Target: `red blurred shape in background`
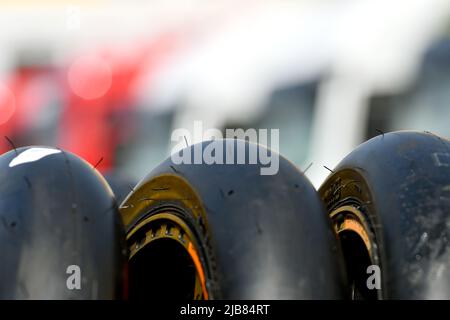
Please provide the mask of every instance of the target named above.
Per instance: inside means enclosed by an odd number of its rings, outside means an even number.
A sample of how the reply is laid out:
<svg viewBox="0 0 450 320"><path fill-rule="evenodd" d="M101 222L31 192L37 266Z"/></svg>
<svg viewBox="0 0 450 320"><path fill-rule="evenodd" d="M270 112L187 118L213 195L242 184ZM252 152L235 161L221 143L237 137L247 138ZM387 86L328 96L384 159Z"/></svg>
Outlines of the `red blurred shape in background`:
<svg viewBox="0 0 450 320"><path fill-rule="evenodd" d="M138 50L125 56L113 50L105 49L98 53L76 61L69 71L68 78L69 82L66 88L68 96L59 131L59 145L63 148L75 153L94 165L102 158L104 159L97 168L104 172L110 170L114 167L114 160L117 147L128 139L132 134L133 125L129 116L135 104L135 93L133 89L145 66L145 71L151 73L163 65L164 61L177 47L178 36L171 34L166 34L150 44L141 46Z"/></svg>

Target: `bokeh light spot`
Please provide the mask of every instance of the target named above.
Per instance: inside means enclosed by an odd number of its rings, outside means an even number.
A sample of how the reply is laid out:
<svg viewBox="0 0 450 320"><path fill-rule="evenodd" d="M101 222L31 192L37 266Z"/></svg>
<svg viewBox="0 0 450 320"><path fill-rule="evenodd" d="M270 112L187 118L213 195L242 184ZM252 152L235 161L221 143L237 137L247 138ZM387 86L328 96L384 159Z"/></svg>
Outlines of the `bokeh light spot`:
<svg viewBox="0 0 450 320"><path fill-rule="evenodd" d="M70 67L68 73L68 82L73 93L82 98L88 100L96 99L105 95L110 88L112 83L112 72L108 63L102 58L95 56L84 56L75 60Z"/></svg>
<svg viewBox="0 0 450 320"><path fill-rule="evenodd" d="M1 125L7 122L13 115L15 111L15 99L14 95L10 89L6 86L2 84L0 84L0 125Z"/></svg>

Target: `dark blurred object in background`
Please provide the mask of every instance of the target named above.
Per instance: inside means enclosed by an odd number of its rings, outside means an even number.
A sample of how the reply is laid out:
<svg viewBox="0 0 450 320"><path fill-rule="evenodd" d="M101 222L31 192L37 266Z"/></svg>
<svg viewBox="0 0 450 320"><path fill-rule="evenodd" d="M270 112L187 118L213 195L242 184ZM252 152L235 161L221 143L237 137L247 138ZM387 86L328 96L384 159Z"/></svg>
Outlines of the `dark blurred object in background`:
<svg viewBox="0 0 450 320"><path fill-rule="evenodd" d="M367 139L379 134L379 131L386 132L405 129L410 129L426 131L433 131L433 133L446 137L450 137L450 39L445 39L433 45L427 52L425 56L417 78L409 89L396 95L384 96L376 96L371 99L370 106L369 121L367 129L366 138Z"/></svg>

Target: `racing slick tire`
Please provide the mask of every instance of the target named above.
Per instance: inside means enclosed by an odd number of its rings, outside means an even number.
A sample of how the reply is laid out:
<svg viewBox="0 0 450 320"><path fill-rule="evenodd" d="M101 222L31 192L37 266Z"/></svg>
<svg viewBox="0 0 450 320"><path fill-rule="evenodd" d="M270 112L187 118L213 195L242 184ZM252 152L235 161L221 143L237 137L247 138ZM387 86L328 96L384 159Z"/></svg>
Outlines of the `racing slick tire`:
<svg viewBox="0 0 450 320"><path fill-rule="evenodd" d="M129 249L129 289L130 299L156 298L199 299L338 299L345 298L346 292L345 267L341 257L338 242L317 193L306 177L287 160L277 154L259 145L236 139L207 141L188 147L175 154L188 160L181 163L171 156L143 179L126 198L120 208L127 234L127 242ZM236 164L241 151L247 156L264 153L279 159L279 171L272 175L261 175L262 164ZM204 159L201 163L194 164L198 153L215 150L216 161L212 163Z"/></svg>
<svg viewBox="0 0 450 320"><path fill-rule="evenodd" d="M408 131L400 131L380 135L362 144L341 161L319 189L334 228L340 239L352 288L352 294L354 299L450 299L450 141L433 134Z"/></svg>
<svg viewBox="0 0 450 320"><path fill-rule="evenodd" d="M86 162L73 154L57 149L45 147L23 147L5 153L0 158L0 299L114 299L124 297L127 255L125 243L125 235L116 203L109 187L101 175Z"/></svg>

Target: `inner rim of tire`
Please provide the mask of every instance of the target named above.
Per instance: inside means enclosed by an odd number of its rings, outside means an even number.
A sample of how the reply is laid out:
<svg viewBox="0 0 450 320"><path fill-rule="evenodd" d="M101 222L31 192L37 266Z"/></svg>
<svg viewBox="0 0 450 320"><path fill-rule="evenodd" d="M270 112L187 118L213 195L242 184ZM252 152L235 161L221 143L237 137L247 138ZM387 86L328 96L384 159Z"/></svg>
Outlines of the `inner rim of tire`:
<svg viewBox="0 0 450 320"><path fill-rule="evenodd" d="M351 298L354 300L377 300L381 295L380 290L373 289L369 289L367 285L367 279L371 275L367 273L367 268L371 265L375 265L378 260L376 252L376 247L368 229L366 220L363 214L360 210L353 206L348 205L339 207L330 213L334 229L338 235L343 253L346 266L347 276L351 289Z"/></svg>
<svg viewBox="0 0 450 320"><path fill-rule="evenodd" d="M181 218L170 212L165 212L150 216L131 229L127 236L127 242L129 249L129 299L192 299L197 300L208 299L208 293L206 289L205 274L201 261L197 244L193 232Z"/></svg>

